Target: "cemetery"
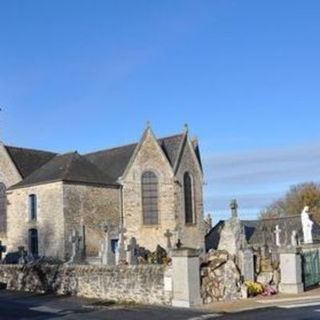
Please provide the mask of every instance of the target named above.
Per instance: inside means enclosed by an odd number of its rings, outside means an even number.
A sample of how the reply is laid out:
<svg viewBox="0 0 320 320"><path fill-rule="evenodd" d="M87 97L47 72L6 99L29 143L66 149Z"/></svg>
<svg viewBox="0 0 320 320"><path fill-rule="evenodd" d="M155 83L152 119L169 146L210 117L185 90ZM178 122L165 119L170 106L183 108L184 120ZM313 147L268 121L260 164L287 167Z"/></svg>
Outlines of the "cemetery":
<svg viewBox="0 0 320 320"><path fill-rule="evenodd" d="M211 246L206 253L195 249L185 248L180 240L173 242L173 233L167 230L164 235L167 240L167 248L157 246L156 251L152 252L140 246L134 236L127 241L125 227L118 228L108 222L102 225L105 234L98 257L86 257L85 248L85 230L81 236L74 230L69 238L72 248L72 255L68 261L57 261L48 257L32 258L23 247L19 247L14 262L8 253L0 267L0 282L9 290L19 290L42 293L51 292L60 295L72 295L105 300L130 301L141 303L190 307L222 301L251 298L257 294L270 295L278 293L300 293L320 283L320 275L319 256L320 246L317 241L317 226L307 217L309 208L305 208L300 217L290 218L292 221L252 221L250 227L239 219L237 211L237 204L234 200L231 204L231 218L223 223L219 223L207 234L206 245ZM4 245L0 245L1 255L6 249ZM120 239L115 245L115 237ZM246 231L250 230L249 237Z"/></svg>
<svg viewBox="0 0 320 320"><path fill-rule="evenodd" d="M0 145L0 165L8 188L3 187L0 199L0 215L6 222L0 235L0 285L10 290L71 295L105 300L128 301L139 303L191 307L219 302L250 298L258 294L267 296L279 293L297 294L320 284L320 226L310 219L310 210L306 206L300 215L256 220L241 220L238 214L238 204L235 199L230 202L231 217L212 226L212 217L203 218L203 174L197 140L189 138L187 126L182 134L157 139L148 124L139 143L82 155L75 152L63 155ZM18 164L26 176L11 175Z"/></svg>

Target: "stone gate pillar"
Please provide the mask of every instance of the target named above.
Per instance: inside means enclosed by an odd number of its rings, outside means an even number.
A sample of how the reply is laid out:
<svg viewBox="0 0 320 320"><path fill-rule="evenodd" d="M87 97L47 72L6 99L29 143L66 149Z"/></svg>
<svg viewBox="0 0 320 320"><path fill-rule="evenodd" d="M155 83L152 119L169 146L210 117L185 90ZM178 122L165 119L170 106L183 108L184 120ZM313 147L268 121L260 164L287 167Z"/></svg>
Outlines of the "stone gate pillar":
<svg viewBox="0 0 320 320"><path fill-rule="evenodd" d="M279 290L281 293L296 294L300 293L304 291L304 287L302 281L302 264L300 252L299 248L288 248L280 250L280 263L281 281L279 286Z"/></svg>
<svg viewBox="0 0 320 320"><path fill-rule="evenodd" d="M172 270L173 292L172 306L181 307L188 307L186 308L202 305L202 300L200 294L200 267L199 254L197 250L188 248L182 248L178 249L172 250Z"/></svg>

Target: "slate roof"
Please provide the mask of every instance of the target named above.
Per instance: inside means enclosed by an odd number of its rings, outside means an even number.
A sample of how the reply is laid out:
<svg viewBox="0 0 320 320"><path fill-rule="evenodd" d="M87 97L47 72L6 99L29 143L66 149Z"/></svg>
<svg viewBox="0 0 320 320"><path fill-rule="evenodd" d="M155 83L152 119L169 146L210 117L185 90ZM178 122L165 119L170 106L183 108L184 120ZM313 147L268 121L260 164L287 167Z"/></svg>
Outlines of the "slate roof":
<svg viewBox="0 0 320 320"><path fill-rule="evenodd" d="M82 155L75 152L59 155L49 152L12 147L6 147L12 159L21 173L24 179L20 182L10 188L15 188L52 181L68 181L118 186L117 180L124 172L138 144L138 143L108 149ZM161 138L157 140L172 167L173 167L177 160L185 134L178 134L169 137ZM197 148L196 153L201 167L200 155Z"/></svg>
<svg viewBox="0 0 320 320"><path fill-rule="evenodd" d="M275 243L275 236L274 232L277 225L281 231L280 234L280 243L291 243L291 235L293 230L297 231L298 238L302 241L303 237L301 219L301 215L295 215L297 216L292 216L277 218L261 220L249 221L241 221L243 227L245 232L246 239L250 245L262 245L265 243ZM320 241L320 225L314 221L312 232L314 241Z"/></svg>
<svg viewBox="0 0 320 320"><path fill-rule="evenodd" d="M275 236L274 231L277 225L281 231L280 236L280 243L291 243L291 235L293 230L297 231L298 238L303 239L301 220L300 214L296 216L291 216L279 218L260 220L240 220L241 226L248 244L252 246L261 246L265 244L271 245L275 243ZM208 233L205 238L206 250L213 249L217 249L220 239L220 234L225 224L225 220L220 220ZM313 240L317 242L320 241L320 225L315 222L314 223L312 231L313 236Z"/></svg>
<svg viewBox="0 0 320 320"><path fill-rule="evenodd" d="M5 147L8 153L22 177L25 178L37 169L56 156L56 153L50 152L31 149L16 147L6 145Z"/></svg>
<svg viewBox="0 0 320 320"><path fill-rule="evenodd" d="M75 152L74 152L56 156L30 175L20 182L11 188L15 188L47 182L58 181L62 181L84 183L106 185L114 185L113 179L100 170L84 157Z"/></svg>
<svg viewBox="0 0 320 320"><path fill-rule="evenodd" d="M137 143L110 149L104 150L92 153L86 154L85 157L94 164L101 170L108 173L110 176L116 180L118 178L123 174L136 147ZM171 165L173 166L178 156L179 149L181 144L183 140L184 134L179 134L168 137L158 139L158 142L168 159Z"/></svg>

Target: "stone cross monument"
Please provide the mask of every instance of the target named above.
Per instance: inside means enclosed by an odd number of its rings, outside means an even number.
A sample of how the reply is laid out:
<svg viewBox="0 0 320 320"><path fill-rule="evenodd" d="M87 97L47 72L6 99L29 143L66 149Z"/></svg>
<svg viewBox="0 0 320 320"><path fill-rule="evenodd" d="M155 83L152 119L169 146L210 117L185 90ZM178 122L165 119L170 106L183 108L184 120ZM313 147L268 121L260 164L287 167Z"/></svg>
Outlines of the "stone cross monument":
<svg viewBox="0 0 320 320"><path fill-rule="evenodd" d="M115 265L115 255L113 251L112 250L112 235L113 227L111 223L108 223L103 226L103 229L105 233L105 234L103 246L102 257L102 264L107 265Z"/></svg>
<svg viewBox="0 0 320 320"><path fill-rule="evenodd" d="M236 199L233 199L232 201L231 199L230 206L232 218L237 218L238 216L238 204Z"/></svg>
<svg viewBox="0 0 320 320"><path fill-rule="evenodd" d="M119 243L117 255L116 263L119 264L126 262L126 256L125 241L126 239L125 235L126 231L127 231L125 227L121 226L120 225L119 234Z"/></svg>
<svg viewBox="0 0 320 320"><path fill-rule="evenodd" d="M71 242L72 246L72 254L68 263L73 263L79 260L79 256L81 255L80 250L81 235L80 237L79 234L77 230L73 229L72 232L72 233L69 237L69 242Z"/></svg>
<svg viewBox="0 0 320 320"><path fill-rule="evenodd" d="M167 250L171 249L172 248L171 239L172 235L173 237L173 233L169 231L171 230L167 229L165 233L164 234L164 235L167 239Z"/></svg>

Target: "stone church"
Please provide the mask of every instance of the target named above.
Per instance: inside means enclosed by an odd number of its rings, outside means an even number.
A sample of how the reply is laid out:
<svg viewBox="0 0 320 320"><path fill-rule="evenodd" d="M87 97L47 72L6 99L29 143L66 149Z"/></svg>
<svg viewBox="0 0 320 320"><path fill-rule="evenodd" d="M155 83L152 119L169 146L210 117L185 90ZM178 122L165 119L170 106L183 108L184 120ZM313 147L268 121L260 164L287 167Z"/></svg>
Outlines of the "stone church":
<svg viewBox="0 0 320 320"><path fill-rule="evenodd" d="M134 237L139 245L153 251L158 244L167 249L168 244L168 233L172 235L170 239L173 245L180 238L183 246L204 249L203 190L203 174L198 143L196 139L190 139L187 128L183 133L158 139L148 125L138 143L118 147L81 155L76 152L61 154L15 147L0 144L0 239L7 248L7 252L17 251L18 246L24 246L32 255L56 257L65 260L71 256L72 245L69 239L75 230L85 238L86 255L93 257L98 255L104 234L102 226L107 223L124 230L125 241Z"/></svg>

